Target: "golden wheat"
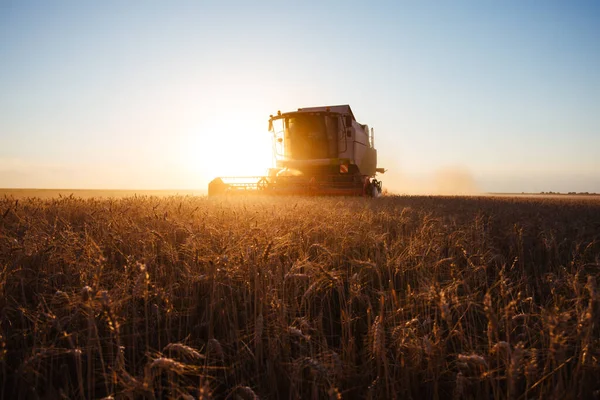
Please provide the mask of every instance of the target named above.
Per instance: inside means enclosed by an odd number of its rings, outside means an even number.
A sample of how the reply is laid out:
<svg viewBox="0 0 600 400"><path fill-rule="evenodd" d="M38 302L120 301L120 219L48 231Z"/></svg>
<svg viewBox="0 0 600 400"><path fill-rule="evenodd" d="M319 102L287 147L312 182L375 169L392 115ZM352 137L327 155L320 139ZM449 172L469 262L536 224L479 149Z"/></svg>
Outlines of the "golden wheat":
<svg viewBox="0 0 600 400"><path fill-rule="evenodd" d="M473 197L384 197L376 199L280 198L133 197L117 199L83 199L71 196L51 199L0 199L0 399L51 398L430 398L590 398L600 397L600 338L598 278L600 271L600 202L588 200Z"/></svg>

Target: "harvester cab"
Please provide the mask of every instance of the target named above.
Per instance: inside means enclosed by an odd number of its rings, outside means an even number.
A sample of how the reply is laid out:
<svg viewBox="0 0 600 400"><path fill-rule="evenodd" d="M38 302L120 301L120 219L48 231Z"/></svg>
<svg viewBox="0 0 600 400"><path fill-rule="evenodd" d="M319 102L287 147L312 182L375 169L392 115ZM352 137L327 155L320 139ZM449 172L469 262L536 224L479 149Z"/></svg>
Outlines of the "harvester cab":
<svg viewBox="0 0 600 400"><path fill-rule="evenodd" d="M386 172L383 168L377 168L377 151L374 145L374 131L367 126L357 122L349 105L300 108L296 111L270 115L269 128L273 141L273 167L269 168L267 176L249 177L219 177L209 183L208 195L254 193L280 195L303 195L380 196L382 189L382 182L376 179L376 174Z"/></svg>

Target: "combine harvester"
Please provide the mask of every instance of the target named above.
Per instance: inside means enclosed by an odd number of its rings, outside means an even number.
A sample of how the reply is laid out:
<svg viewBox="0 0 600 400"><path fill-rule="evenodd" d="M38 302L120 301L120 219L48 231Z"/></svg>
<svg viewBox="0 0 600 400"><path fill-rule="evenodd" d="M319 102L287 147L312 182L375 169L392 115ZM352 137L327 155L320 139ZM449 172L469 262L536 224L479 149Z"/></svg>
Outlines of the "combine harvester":
<svg viewBox="0 0 600 400"><path fill-rule="evenodd" d="M269 121L269 130L273 136L273 156L275 167L268 170L267 176L231 177L217 177L208 184L208 196L228 194L310 195L339 196L380 196L382 189L382 182L376 179L376 173L384 173L385 169L377 167L377 151L374 146L374 131L367 126L357 122L349 105L301 108L296 111L284 113L278 112L276 116L271 115Z"/></svg>

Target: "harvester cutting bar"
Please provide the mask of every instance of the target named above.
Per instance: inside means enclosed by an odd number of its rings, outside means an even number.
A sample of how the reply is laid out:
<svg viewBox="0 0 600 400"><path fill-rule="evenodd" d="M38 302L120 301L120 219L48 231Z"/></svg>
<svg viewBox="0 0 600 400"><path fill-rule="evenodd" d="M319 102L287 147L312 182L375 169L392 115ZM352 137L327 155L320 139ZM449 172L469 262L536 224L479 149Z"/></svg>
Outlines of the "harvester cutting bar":
<svg viewBox="0 0 600 400"><path fill-rule="evenodd" d="M209 187L209 196L224 194L256 194L279 195L309 195L332 196L359 196L365 194L364 181L369 177L362 177L358 176L353 179L341 178L339 174L330 176L321 176L318 178L311 178L290 176L274 177L261 176L245 177L225 177L217 178L210 182Z"/></svg>
<svg viewBox="0 0 600 400"><path fill-rule="evenodd" d="M238 190L255 190L259 189L259 182L263 182L269 178L262 176L248 176L246 177L226 177L216 178L221 180L224 184L231 188Z"/></svg>

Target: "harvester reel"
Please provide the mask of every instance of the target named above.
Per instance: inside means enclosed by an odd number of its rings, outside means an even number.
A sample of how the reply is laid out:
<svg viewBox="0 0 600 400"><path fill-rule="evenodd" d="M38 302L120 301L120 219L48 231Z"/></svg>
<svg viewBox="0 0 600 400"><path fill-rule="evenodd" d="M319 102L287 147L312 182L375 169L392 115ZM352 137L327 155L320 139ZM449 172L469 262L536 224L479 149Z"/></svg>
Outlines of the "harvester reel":
<svg viewBox="0 0 600 400"><path fill-rule="evenodd" d="M269 186L269 184L268 180L264 177L262 177L257 183L257 189L262 191L266 190Z"/></svg>

